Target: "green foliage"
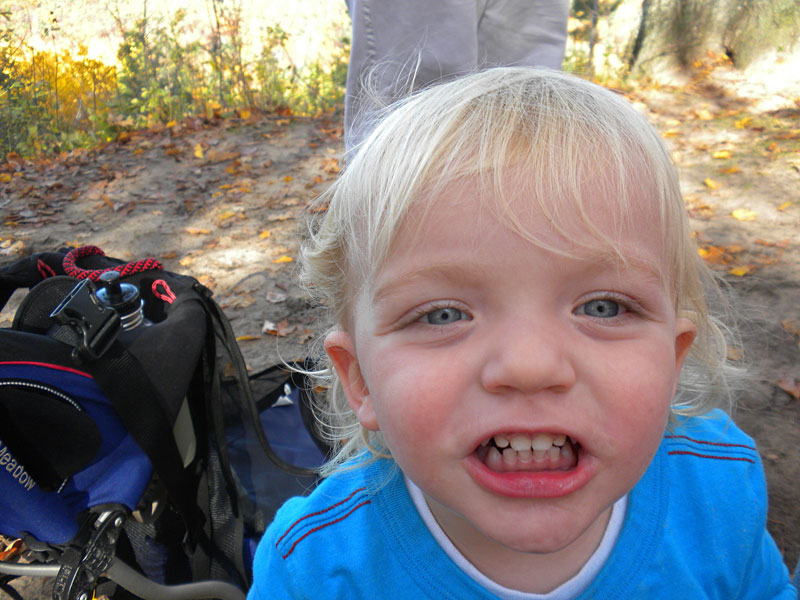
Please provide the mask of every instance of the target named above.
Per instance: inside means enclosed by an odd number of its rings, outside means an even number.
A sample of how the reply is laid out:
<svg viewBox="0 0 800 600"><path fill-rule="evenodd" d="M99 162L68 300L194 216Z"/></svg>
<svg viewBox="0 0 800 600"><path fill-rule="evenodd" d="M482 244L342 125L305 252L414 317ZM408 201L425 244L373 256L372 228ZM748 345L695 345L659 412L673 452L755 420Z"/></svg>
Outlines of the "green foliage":
<svg viewBox="0 0 800 600"><path fill-rule="evenodd" d="M115 122L135 127L150 126L160 122L168 122L201 110L203 92L197 89L198 85L202 86L205 75L202 68L202 49L198 41L182 43L180 39L186 14L179 10L175 14L167 27L156 27L145 17L138 19L132 27L122 31L122 40L117 53L119 66L117 79L118 91L113 107Z"/></svg>
<svg viewBox="0 0 800 600"><path fill-rule="evenodd" d="M14 40L11 30L6 29L0 36L0 153L4 157L9 151L28 156L44 152L56 152L93 144L102 141L103 127L97 127L98 117L107 111L107 103L116 92L115 71L100 62L87 58L82 48L75 59L66 52L59 53L36 51Z"/></svg>
<svg viewBox="0 0 800 600"><path fill-rule="evenodd" d="M245 59L245 43L242 33L243 13L237 0L209 0L210 31L196 32L182 9L175 12L167 23L156 21L144 11L131 25L115 14L121 40L115 67L88 58L82 48L75 57L65 50L58 54L36 50L23 43L0 14L0 157L12 152L25 156L62 151L115 139L121 130L171 122L193 114L211 115L240 108L288 111L296 115L318 115L340 109L343 97L349 51L348 39L336 39L329 55L298 68L287 51L289 34L279 26L267 28L254 59ZM47 34L60 35L57 28Z"/></svg>

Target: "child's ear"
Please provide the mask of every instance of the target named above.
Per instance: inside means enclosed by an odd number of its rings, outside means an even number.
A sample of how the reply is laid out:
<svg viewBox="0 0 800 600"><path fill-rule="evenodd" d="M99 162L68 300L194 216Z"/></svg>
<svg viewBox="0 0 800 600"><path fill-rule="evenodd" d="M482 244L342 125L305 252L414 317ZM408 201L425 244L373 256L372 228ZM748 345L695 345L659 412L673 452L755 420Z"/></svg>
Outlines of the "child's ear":
<svg viewBox="0 0 800 600"><path fill-rule="evenodd" d="M327 335L324 342L324 347L333 364L345 394L348 403L360 422L366 429L375 431L379 429L377 421L372 405L367 385L363 378L352 338L347 332L338 330Z"/></svg>
<svg viewBox="0 0 800 600"><path fill-rule="evenodd" d="M687 318L678 318L676 322L675 354L676 356L676 382L683 363L696 337L697 331L695 324Z"/></svg>

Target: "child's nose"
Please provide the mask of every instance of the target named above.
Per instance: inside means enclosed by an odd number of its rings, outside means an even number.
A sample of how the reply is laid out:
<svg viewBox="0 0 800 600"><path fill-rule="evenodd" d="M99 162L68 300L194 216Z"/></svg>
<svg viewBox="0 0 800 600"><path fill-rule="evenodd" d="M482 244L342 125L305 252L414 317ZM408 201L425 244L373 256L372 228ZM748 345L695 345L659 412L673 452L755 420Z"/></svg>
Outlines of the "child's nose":
<svg viewBox="0 0 800 600"><path fill-rule="evenodd" d="M486 355L482 373L482 386L491 393L519 392L529 394L544 390L564 392L572 387L576 379L576 374L571 353L568 347L569 342L563 330L552 323L532 322L521 323L515 322L502 327L489 345L491 349Z"/></svg>

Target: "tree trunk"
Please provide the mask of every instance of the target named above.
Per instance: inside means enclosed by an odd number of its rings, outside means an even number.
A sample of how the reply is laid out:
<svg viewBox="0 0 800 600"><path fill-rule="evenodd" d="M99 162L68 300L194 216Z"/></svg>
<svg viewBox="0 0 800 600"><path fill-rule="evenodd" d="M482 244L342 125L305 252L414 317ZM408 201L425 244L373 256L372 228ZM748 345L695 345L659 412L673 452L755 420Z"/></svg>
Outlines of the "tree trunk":
<svg viewBox="0 0 800 600"><path fill-rule="evenodd" d="M789 50L796 45L800 36L800 3L796 0L621 0L609 16L609 32L612 48L626 63L631 72L658 74L667 71L683 70L708 56L709 51L719 56L728 56L736 67L743 68L767 52Z"/></svg>

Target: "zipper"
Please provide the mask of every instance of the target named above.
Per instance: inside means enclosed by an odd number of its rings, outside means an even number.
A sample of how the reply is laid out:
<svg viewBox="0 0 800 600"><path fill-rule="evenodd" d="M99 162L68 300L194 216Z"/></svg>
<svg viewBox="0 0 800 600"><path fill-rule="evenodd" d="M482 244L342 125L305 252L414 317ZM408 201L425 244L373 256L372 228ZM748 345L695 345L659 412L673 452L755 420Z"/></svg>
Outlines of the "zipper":
<svg viewBox="0 0 800 600"><path fill-rule="evenodd" d="M70 405L79 412L86 412L83 408L69 396L57 389L46 385L25 380L0 380L0 386L17 387L22 387L46 392L57 397Z"/></svg>

